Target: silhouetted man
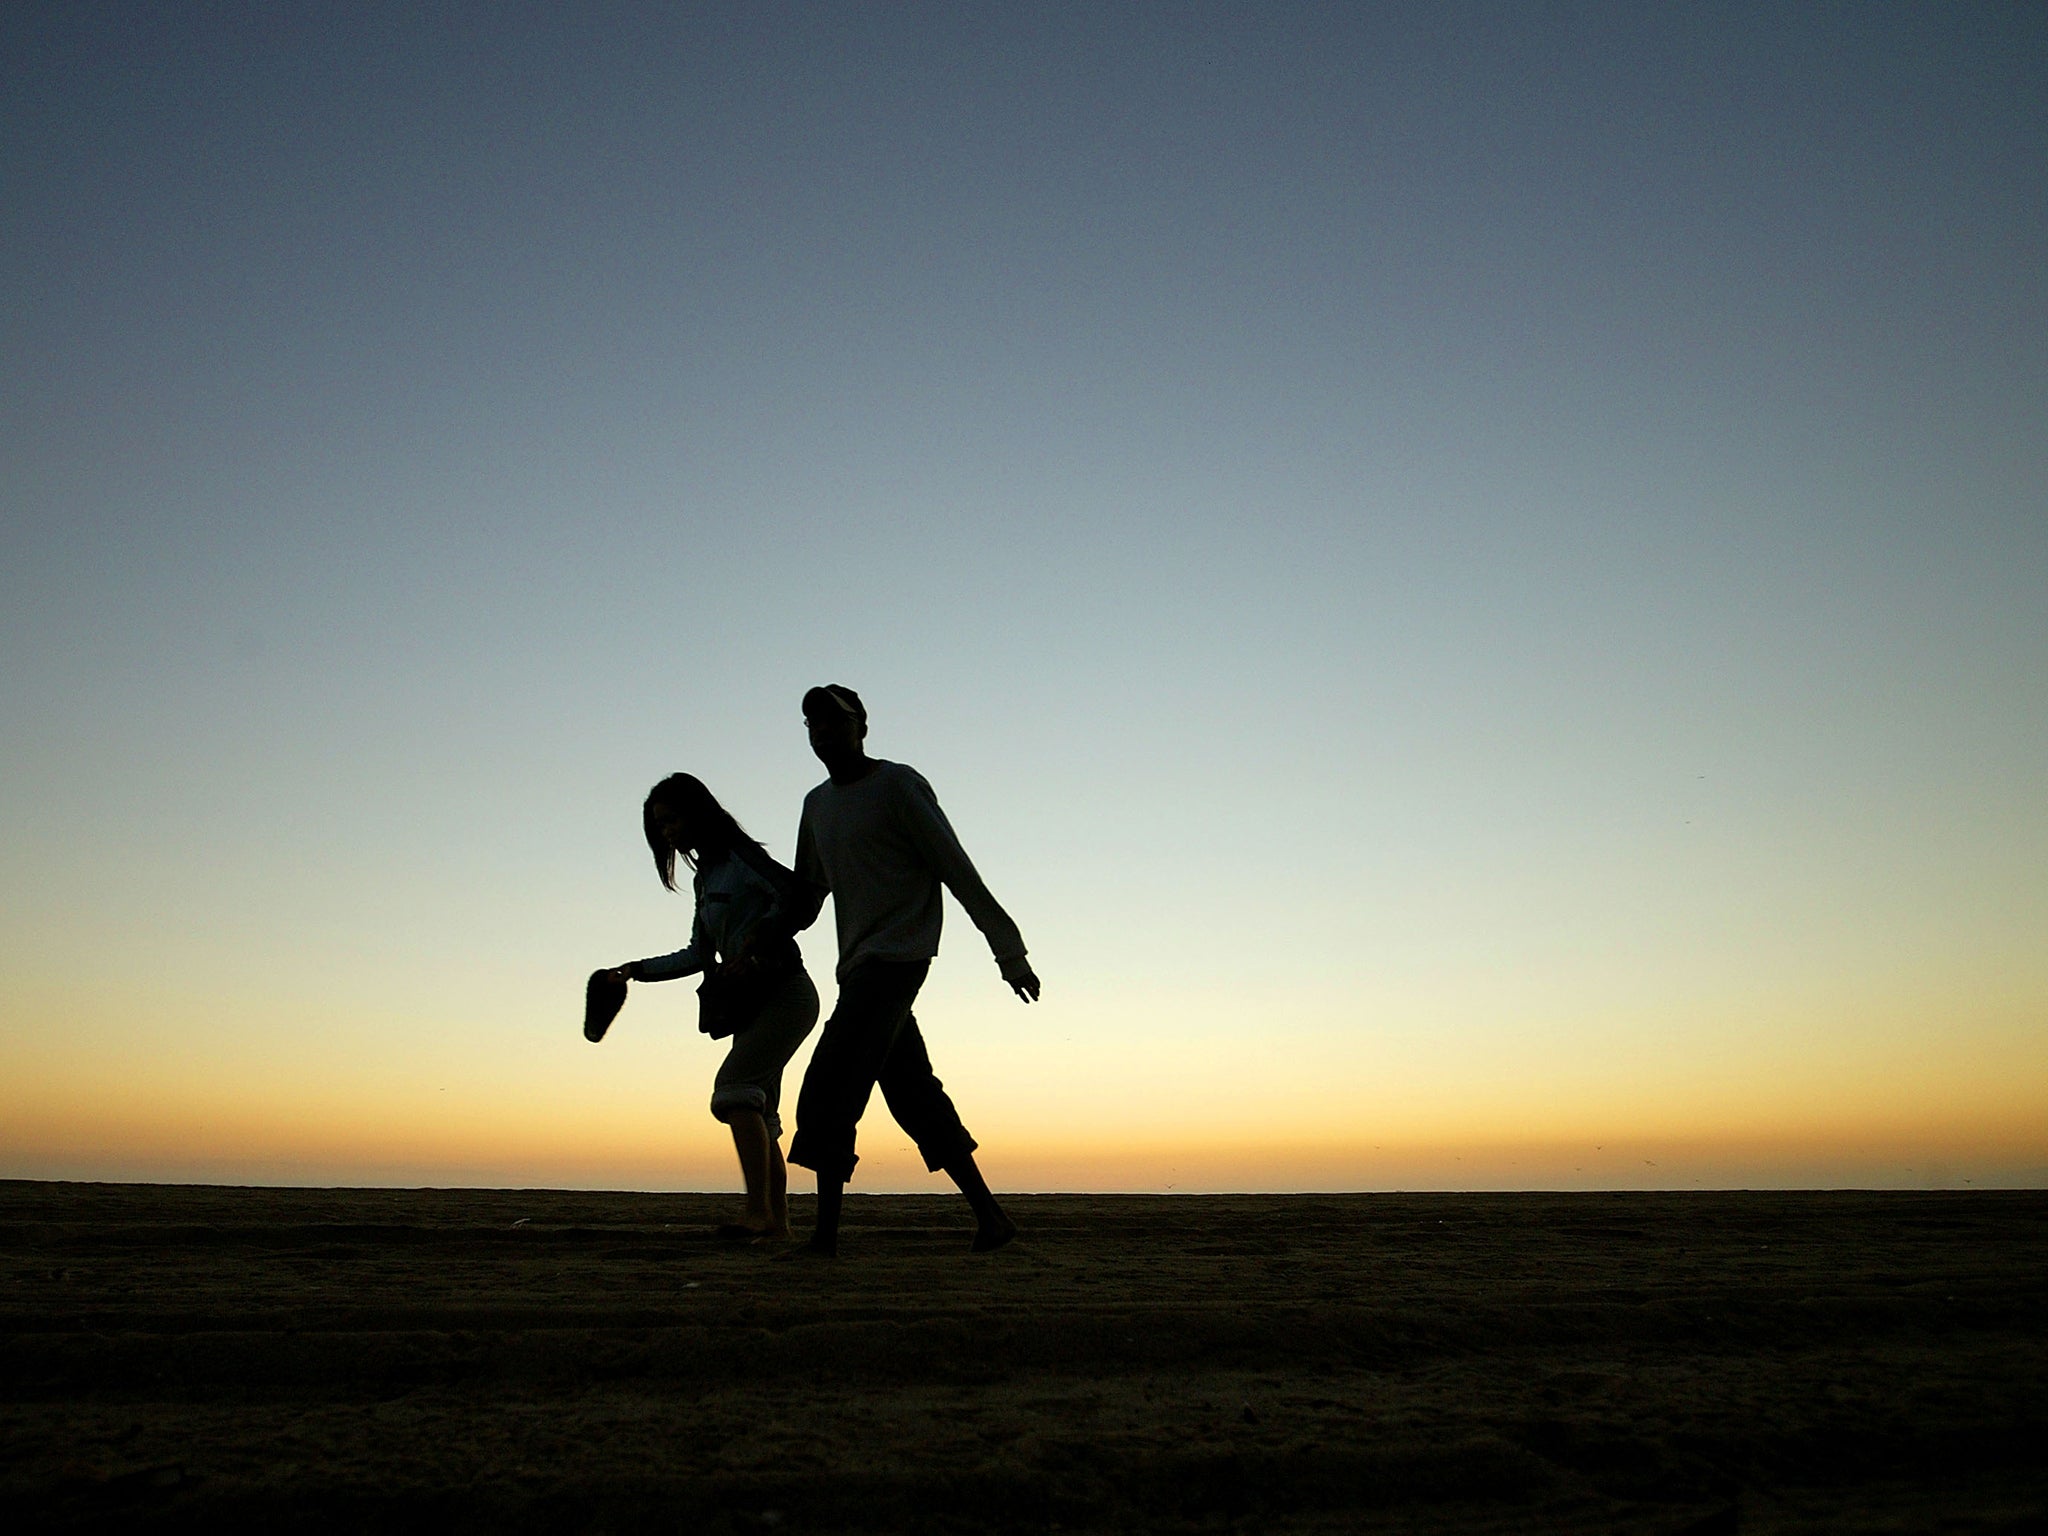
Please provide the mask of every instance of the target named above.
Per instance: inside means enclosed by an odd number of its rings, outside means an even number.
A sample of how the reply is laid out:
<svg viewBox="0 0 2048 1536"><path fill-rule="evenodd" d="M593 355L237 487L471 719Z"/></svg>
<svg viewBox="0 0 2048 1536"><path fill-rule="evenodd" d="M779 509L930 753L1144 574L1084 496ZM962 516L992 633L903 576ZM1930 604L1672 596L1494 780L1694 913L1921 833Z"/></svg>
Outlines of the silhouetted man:
<svg viewBox="0 0 2048 1536"><path fill-rule="evenodd" d="M839 950L837 1004L820 1037L802 1084L789 1160L818 1175L818 1222L806 1249L815 1254L835 1255L844 1184L854 1170L856 1127L877 1083L894 1118L913 1137L929 1170L947 1172L968 1199L979 1221L973 1248L981 1253L1004 1246L1017 1232L987 1186L972 1156L976 1146L934 1073L912 1007L940 943L943 883L988 940L1005 981L1028 1003L1041 992L1018 929L983 884L924 778L908 766L866 756L867 711L855 691L836 684L810 689L802 703L811 746L830 774L804 801L794 869L812 897L797 926L813 922L827 892L833 897Z"/></svg>

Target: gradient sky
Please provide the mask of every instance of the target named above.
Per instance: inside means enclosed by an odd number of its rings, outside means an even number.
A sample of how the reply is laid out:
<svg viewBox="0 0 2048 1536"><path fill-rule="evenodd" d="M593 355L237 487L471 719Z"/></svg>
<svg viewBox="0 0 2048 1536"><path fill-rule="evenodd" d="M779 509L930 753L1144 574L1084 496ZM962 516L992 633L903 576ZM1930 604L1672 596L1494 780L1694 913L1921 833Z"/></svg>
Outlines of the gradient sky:
<svg viewBox="0 0 2048 1536"><path fill-rule="evenodd" d="M660 891L637 831L638 800L666 772L695 771L784 859L815 765L798 720L805 686L843 680L869 701L873 751L920 767L1030 944L1046 999L1019 1007L957 908L919 1016L998 1187L1111 1189L2039 1183L2048 1178L2048 12L2037 5L1815 6L14 6L0 30L0 1175L722 1188L737 1182L688 983L640 990L601 1049L577 1031L585 972L680 943L688 902ZM930 1187L878 1106L857 1188ZM815 974L831 972L830 917L805 940Z"/></svg>

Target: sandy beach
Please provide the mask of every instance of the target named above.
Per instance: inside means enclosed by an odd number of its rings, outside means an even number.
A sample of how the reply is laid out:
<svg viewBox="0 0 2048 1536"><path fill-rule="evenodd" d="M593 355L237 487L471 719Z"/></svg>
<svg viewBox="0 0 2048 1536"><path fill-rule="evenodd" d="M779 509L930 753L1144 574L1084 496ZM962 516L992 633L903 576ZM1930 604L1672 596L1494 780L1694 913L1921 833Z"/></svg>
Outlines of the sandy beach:
<svg viewBox="0 0 2048 1536"><path fill-rule="evenodd" d="M2044 1531L2048 1512L2048 1194L2004 1193L1015 1197L1023 1238L1001 1254L971 1256L965 1207L947 1197L851 1197L841 1261L800 1264L713 1240L726 1197L562 1192L297 1190L12 1183L0 1184L0 1499L37 1529L234 1527L769 1531Z"/></svg>

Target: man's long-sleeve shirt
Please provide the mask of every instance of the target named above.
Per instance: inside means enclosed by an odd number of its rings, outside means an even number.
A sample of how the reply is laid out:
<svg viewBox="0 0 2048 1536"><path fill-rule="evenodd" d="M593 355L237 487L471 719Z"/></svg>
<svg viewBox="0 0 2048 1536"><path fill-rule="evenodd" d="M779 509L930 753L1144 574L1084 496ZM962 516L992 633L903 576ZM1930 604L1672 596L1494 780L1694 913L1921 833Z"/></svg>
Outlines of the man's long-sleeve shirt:
<svg viewBox="0 0 2048 1536"><path fill-rule="evenodd" d="M988 942L1006 980L1029 973L1021 932L982 882L923 776L909 766L874 758L870 771L850 784L823 782L806 796L797 840L796 875L811 891L813 904L798 926L813 920L826 892L833 897L840 956L836 974L842 979L862 960L912 961L932 958L938 951L942 919L941 884L951 891Z"/></svg>

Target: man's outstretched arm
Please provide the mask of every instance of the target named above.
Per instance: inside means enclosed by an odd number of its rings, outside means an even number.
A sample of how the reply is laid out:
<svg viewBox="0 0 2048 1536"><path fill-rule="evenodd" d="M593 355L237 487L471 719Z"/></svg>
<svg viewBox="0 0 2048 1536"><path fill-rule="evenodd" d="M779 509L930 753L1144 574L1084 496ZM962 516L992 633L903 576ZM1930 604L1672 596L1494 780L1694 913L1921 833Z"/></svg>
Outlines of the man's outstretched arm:
<svg viewBox="0 0 2048 1536"><path fill-rule="evenodd" d="M903 822L920 852L987 940L1004 979L1024 1002L1037 1001L1041 984L1028 962L1026 948L1017 925L987 889L928 785L919 775L908 780L900 805Z"/></svg>

